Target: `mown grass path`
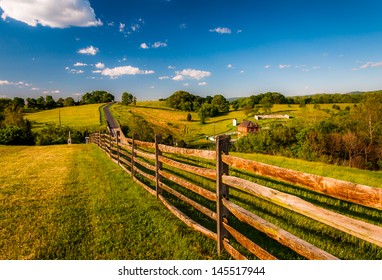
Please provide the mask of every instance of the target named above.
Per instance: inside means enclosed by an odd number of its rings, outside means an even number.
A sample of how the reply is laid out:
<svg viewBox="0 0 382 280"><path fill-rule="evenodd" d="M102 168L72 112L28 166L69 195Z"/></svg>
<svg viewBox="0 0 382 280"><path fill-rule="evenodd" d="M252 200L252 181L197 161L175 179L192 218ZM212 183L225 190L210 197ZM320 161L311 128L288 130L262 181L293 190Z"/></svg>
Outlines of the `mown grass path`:
<svg viewBox="0 0 382 280"><path fill-rule="evenodd" d="M0 147L0 259L208 259L217 258L215 242L189 229L143 189L132 181L129 175L125 173L94 145L64 145L60 146L36 147Z"/></svg>

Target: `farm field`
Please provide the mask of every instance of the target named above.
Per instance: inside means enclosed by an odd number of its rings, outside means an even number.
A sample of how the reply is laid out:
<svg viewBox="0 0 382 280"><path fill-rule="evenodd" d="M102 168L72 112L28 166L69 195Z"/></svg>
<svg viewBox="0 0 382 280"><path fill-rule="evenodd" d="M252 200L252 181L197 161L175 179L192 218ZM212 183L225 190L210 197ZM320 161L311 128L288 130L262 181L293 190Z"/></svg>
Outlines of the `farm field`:
<svg viewBox="0 0 382 280"><path fill-rule="evenodd" d="M0 183L0 259L173 259L217 259L216 246L214 242L191 230L170 213L142 188L134 183L130 177L94 145L63 145L59 146L31 147L12 147L0 146Z"/></svg>
<svg viewBox="0 0 382 280"><path fill-rule="evenodd" d="M30 113L25 115L25 118L32 122L33 129L42 129L46 124L50 123L58 125L60 118L62 126L67 126L79 129L98 130L102 125L106 123L103 117L103 111L99 109L105 104L92 104L88 105L58 108L50 110L46 110L35 113Z"/></svg>
<svg viewBox="0 0 382 280"><path fill-rule="evenodd" d="M133 115L137 115L143 117L147 122L151 124L155 132L164 135L171 133L179 140L183 140L192 146L204 145L211 142L206 140L206 136L210 136L228 133L236 132L237 128L233 126L232 120L236 118L239 124L244 119L250 120L259 123L261 127L266 127L273 122L289 122L295 119L302 119L307 122L315 121L329 117L327 110L332 110L333 104L320 104L320 110L313 109L314 104L309 104L304 108L300 108L298 104L293 105L277 104L272 107L272 114L286 114L290 115L291 119L271 120L255 120L253 115L248 116L242 111L231 111L227 114L220 116L207 119L206 124L200 124L198 114L194 112L191 112L192 119L189 123L186 119L188 113L171 109L167 107L165 101L143 101L137 102L136 106L125 106L118 104L111 106L111 111L114 117L119 120L121 124L128 124L131 120ZM341 110L348 106L352 107L353 104L340 104Z"/></svg>

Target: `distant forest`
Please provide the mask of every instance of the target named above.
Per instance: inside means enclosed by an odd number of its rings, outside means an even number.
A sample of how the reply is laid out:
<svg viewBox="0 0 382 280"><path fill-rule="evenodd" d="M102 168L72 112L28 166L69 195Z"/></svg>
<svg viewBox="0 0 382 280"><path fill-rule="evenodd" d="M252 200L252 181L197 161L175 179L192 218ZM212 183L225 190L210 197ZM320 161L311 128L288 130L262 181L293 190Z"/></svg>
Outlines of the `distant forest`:
<svg viewBox="0 0 382 280"><path fill-rule="evenodd" d="M45 97L41 96L37 99L33 98L28 98L24 99L19 97L15 97L14 99L0 98L0 113L6 107L10 105L25 109L34 109L38 110L51 109L62 107L66 107L80 105L92 104L101 103L105 103L114 101L114 96L110 93L103 91L96 91L88 92L81 96L81 100L75 101L73 97L61 98L61 97L56 100L50 95L46 95Z"/></svg>

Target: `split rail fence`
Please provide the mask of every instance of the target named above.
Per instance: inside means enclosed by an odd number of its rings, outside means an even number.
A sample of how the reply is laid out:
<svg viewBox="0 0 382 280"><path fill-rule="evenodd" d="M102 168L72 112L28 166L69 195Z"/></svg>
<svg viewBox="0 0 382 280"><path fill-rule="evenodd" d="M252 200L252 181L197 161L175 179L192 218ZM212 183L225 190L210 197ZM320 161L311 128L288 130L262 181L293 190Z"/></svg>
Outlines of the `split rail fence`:
<svg viewBox="0 0 382 280"><path fill-rule="evenodd" d="M272 203L321 223L382 248L382 227L322 208L297 196L276 190L229 174L231 169L243 170L257 176L267 177L290 184L297 185L310 191L368 207L372 209L382 210L382 188L378 188L361 185L273 166L228 155L229 141L228 136L219 136L216 142L216 151L180 148L161 144L161 135L155 135L155 143L139 141L135 134L132 139L122 137L122 141L118 132L114 138L111 134L95 133L90 136L90 142L96 144L109 155L111 159L132 176L135 181L164 204L173 214L191 228L216 241L219 255L223 249L236 259L247 259L239 250L243 248L260 259L272 260L277 258L253 241L233 226L229 220L234 217L242 223L261 232L307 259L338 259L334 256L257 215L249 210L230 201L230 190L236 190ZM217 223L215 230L202 225L187 215L171 202L175 199L181 201L194 211L199 212L198 220L209 219ZM187 180L181 175L185 172L199 178L206 178L198 180ZM198 166L198 161L210 161L215 168L208 168L204 166ZM215 187L208 187L204 180L210 181Z"/></svg>

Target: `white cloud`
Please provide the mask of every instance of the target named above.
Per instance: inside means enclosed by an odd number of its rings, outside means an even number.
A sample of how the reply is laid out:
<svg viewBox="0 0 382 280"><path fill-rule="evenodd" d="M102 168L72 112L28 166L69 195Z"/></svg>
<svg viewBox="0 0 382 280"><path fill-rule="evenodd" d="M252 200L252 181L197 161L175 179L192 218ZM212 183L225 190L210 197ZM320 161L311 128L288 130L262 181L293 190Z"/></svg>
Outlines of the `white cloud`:
<svg viewBox="0 0 382 280"><path fill-rule="evenodd" d="M77 67L82 67L87 66L87 64L79 62L76 63L72 66Z"/></svg>
<svg viewBox="0 0 382 280"><path fill-rule="evenodd" d="M119 30L120 32L124 32L125 26L127 26L123 23L120 23L119 26Z"/></svg>
<svg viewBox="0 0 382 280"><path fill-rule="evenodd" d="M72 70L69 70L70 73L75 74L82 74L85 72L82 70L70 69Z"/></svg>
<svg viewBox="0 0 382 280"><path fill-rule="evenodd" d="M280 64L279 67L279 69L284 69L292 67L290 66L292 65Z"/></svg>
<svg viewBox="0 0 382 280"><path fill-rule="evenodd" d="M152 70L141 70L138 68L130 66L120 66L122 67L109 68L105 68L101 73L102 75L111 77L112 79L113 77L115 78L119 76L125 75L148 74L152 74L156 73Z"/></svg>
<svg viewBox="0 0 382 280"><path fill-rule="evenodd" d="M177 67L170 65L169 64L168 69L175 69Z"/></svg>
<svg viewBox="0 0 382 280"><path fill-rule="evenodd" d="M105 65L103 63L99 62L100 63L96 63L95 66L97 69L101 69L105 68Z"/></svg>
<svg viewBox="0 0 382 280"><path fill-rule="evenodd" d="M95 70L93 71L91 72L93 73L102 73L102 70Z"/></svg>
<svg viewBox="0 0 382 280"><path fill-rule="evenodd" d="M230 69L234 67L233 66L232 64L228 64L227 67L228 68Z"/></svg>
<svg viewBox="0 0 382 280"><path fill-rule="evenodd" d="M30 89L33 91L37 91L41 89L35 87Z"/></svg>
<svg viewBox="0 0 382 280"><path fill-rule="evenodd" d="M266 69L268 69L272 66L270 65L265 65L264 68Z"/></svg>
<svg viewBox="0 0 382 280"><path fill-rule="evenodd" d="M145 43L141 43L140 48L143 49L149 49L149 46Z"/></svg>
<svg viewBox="0 0 382 280"><path fill-rule="evenodd" d="M186 78L198 80L204 79L203 78L211 76L211 72L207 71L203 71L194 69L185 69L181 71L176 71L176 76L172 79L176 81L182 80Z"/></svg>
<svg viewBox="0 0 382 280"><path fill-rule="evenodd" d="M152 46L153 48L166 47L167 47L167 43L163 42L158 42L160 41L153 43Z"/></svg>
<svg viewBox="0 0 382 280"><path fill-rule="evenodd" d="M209 31L211 32L215 32L221 34L230 34L232 33L231 29L224 27L218 27L214 29L210 29Z"/></svg>
<svg viewBox="0 0 382 280"><path fill-rule="evenodd" d="M185 87L189 86L189 83L184 83L183 86L187 86Z"/></svg>
<svg viewBox="0 0 382 280"><path fill-rule="evenodd" d="M178 75L174 77L173 76L172 80L177 81L184 80L184 77L182 75Z"/></svg>
<svg viewBox="0 0 382 280"><path fill-rule="evenodd" d="M95 18L94 10L92 9L88 0L74 0L68 1L46 0L0 0L0 6L3 11L1 18L4 20L9 17L27 24L34 27L38 25L46 26L54 28L66 28L72 26L84 27L99 26L103 24L100 20Z"/></svg>
<svg viewBox="0 0 382 280"><path fill-rule="evenodd" d="M187 28L187 24L185 23L183 23L179 25L179 28L182 29L186 29Z"/></svg>
<svg viewBox="0 0 382 280"><path fill-rule="evenodd" d="M207 82L202 82L198 83L199 86L203 86L207 85Z"/></svg>
<svg viewBox="0 0 382 280"><path fill-rule="evenodd" d="M361 69L364 69L372 67L382 67L382 61L378 62L368 62L360 66Z"/></svg>
<svg viewBox="0 0 382 280"><path fill-rule="evenodd" d="M153 48L167 47L167 43L166 42L162 42L158 41L159 42L155 42L150 45L148 45L148 44L144 42L145 43L141 43L140 48L143 49L149 49L150 47Z"/></svg>
<svg viewBox="0 0 382 280"><path fill-rule="evenodd" d="M0 80L0 85L12 85L13 83L6 80Z"/></svg>
<svg viewBox="0 0 382 280"><path fill-rule="evenodd" d="M168 79L171 77L167 76L161 76L157 79L162 80Z"/></svg>
<svg viewBox="0 0 382 280"><path fill-rule="evenodd" d="M17 82L14 82L6 80L0 80L0 86L3 85L7 85L18 86L20 88L24 87L28 87L32 86L32 84L21 81Z"/></svg>
<svg viewBox="0 0 382 280"><path fill-rule="evenodd" d="M54 90L50 91L46 90L48 91L43 91L43 94L58 94L62 91L58 90Z"/></svg>
<svg viewBox="0 0 382 280"><path fill-rule="evenodd" d="M93 56L97 54L99 51L99 49L93 46L89 46L89 47L78 50L79 55L80 54L93 55Z"/></svg>

